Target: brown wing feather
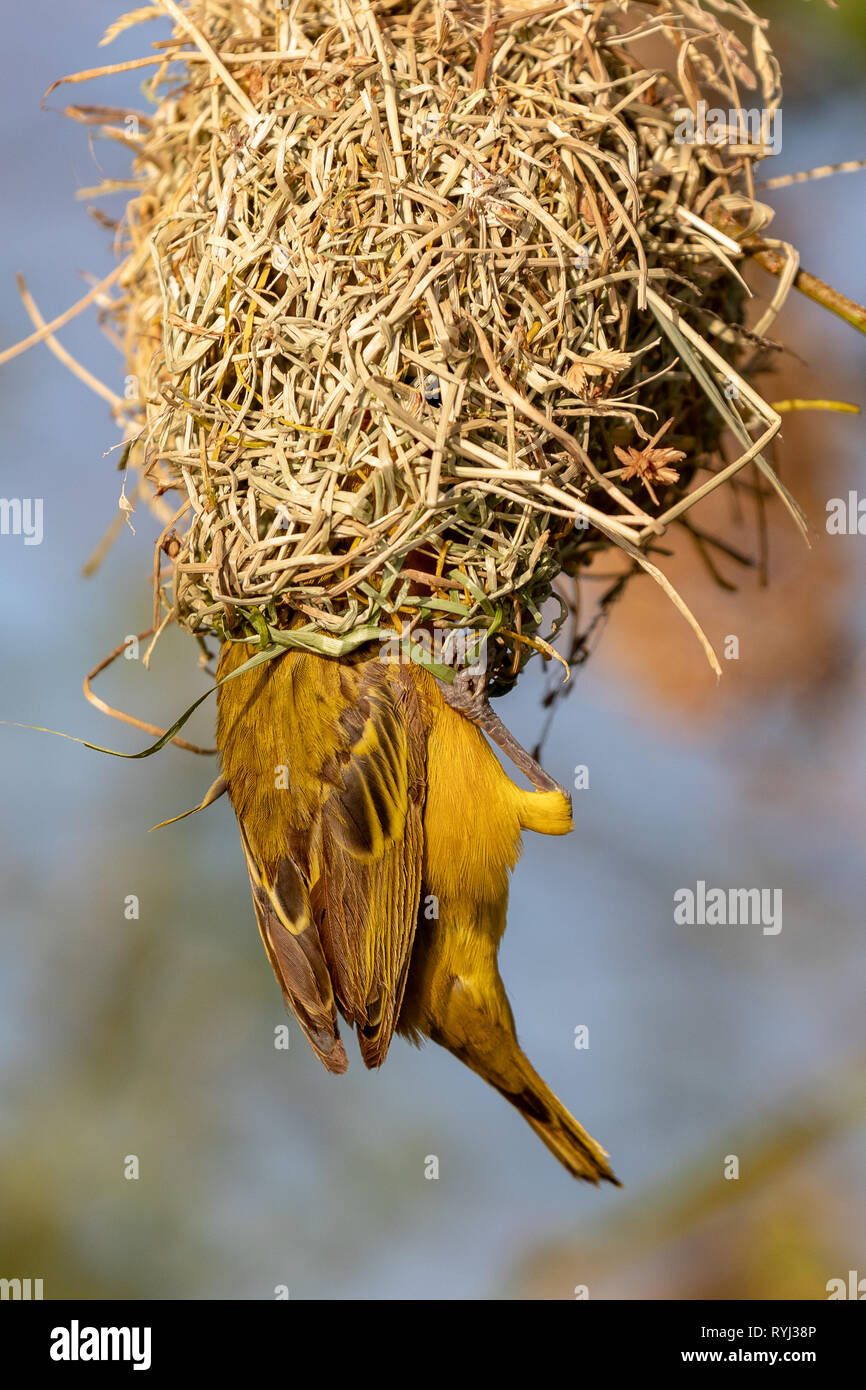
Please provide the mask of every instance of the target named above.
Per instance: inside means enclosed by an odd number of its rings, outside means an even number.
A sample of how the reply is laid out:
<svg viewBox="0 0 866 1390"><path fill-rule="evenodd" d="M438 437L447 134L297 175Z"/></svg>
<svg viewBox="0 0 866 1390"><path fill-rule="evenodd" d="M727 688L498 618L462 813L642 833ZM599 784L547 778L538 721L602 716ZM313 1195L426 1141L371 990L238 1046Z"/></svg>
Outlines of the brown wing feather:
<svg viewBox="0 0 866 1390"><path fill-rule="evenodd" d="M291 1008L314 1051L329 1071L340 1074L347 1070L348 1061L339 1033L333 988L319 940L309 912L309 901L303 881L295 865L288 858L279 861L276 874L270 880L260 872L242 828L241 837L250 877L255 913L265 949L287 1004Z"/></svg>
<svg viewBox="0 0 866 1390"><path fill-rule="evenodd" d="M357 1025L361 1053L367 1067L377 1067L385 1060L403 995L417 916L421 873L424 737L416 691L402 669L373 662L364 664L355 700L347 706L341 721L346 741L328 772L338 784L323 805L321 821L322 873L311 889L311 904L329 962L340 1007L347 1019Z"/></svg>
<svg viewBox="0 0 866 1390"><path fill-rule="evenodd" d="M239 819L261 936L282 990L317 1055L330 1070L344 1070L347 1064L337 1028L337 1009L357 1028L365 1065L378 1067L386 1056L405 986L419 903L426 746L423 712L416 688L403 668L373 661L345 664L297 652L221 686L218 734L229 792ZM237 643L223 648L219 675L226 675L251 653ZM286 765L289 783L275 791L274 768Z"/></svg>

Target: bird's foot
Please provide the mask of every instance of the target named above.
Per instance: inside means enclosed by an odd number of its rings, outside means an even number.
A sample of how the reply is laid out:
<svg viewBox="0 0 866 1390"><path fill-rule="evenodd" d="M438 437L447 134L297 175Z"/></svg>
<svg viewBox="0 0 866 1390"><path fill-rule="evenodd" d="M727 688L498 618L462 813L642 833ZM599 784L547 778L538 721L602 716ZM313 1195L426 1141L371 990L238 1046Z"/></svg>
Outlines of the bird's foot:
<svg viewBox="0 0 866 1390"><path fill-rule="evenodd" d="M478 726L528 779L538 791L557 791L568 799L568 795L564 788L546 773L537 761L514 737L491 707L487 694L487 677L485 672L478 674L467 670L457 669L452 686L436 678L446 704Z"/></svg>

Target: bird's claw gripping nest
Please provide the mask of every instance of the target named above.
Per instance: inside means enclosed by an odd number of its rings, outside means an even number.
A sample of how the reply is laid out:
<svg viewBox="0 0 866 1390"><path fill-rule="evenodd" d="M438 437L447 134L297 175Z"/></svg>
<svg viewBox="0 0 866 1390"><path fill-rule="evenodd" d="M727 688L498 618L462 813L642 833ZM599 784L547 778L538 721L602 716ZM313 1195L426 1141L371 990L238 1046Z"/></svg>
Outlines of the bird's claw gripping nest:
<svg viewBox="0 0 866 1390"><path fill-rule="evenodd" d="M547 774L537 761L514 737L491 707L487 694L487 674L458 668L455 672L453 685L435 678L447 704L479 727L528 779L537 790L546 792L557 791L570 801L568 794L562 786Z"/></svg>

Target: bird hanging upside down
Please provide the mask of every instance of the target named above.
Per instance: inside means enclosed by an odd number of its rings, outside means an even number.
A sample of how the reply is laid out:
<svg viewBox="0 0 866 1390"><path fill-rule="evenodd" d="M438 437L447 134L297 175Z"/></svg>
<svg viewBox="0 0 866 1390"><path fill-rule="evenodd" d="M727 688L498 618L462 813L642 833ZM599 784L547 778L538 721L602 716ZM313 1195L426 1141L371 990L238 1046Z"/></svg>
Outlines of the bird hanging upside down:
<svg viewBox="0 0 866 1390"><path fill-rule="evenodd" d="M338 1014L356 1028L363 1061L370 1068L383 1064L394 1031L416 1042L431 1037L509 1099L567 1170L580 1179L617 1183L603 1149L580 1127L534 1070L521 1050L496 958L506 919L508 873L518 859L522 829L561 835L572 829L570 800L516 744L492 712L483 692L456 678L456 694L419 665L392 663L369 657L337 660L291 651L219 685L217 740L223 757L223 776L238 819L261 936L278 982L313 1050L330 1072L342 1073L349 1065L338 1028ZM506 775L478 725L482 724L543 791L524 792ZM228 643L221 650L218 678L226 678L255 653L246 643Z"/></svg>

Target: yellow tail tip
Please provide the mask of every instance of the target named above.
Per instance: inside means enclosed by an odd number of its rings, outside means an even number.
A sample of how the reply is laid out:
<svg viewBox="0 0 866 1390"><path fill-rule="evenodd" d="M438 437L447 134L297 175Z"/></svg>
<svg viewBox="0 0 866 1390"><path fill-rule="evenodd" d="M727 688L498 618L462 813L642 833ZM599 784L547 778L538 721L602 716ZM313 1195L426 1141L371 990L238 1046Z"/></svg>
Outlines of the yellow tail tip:
<svg viewBox="0 0 866 1390"><path fill-rule="evenodd" d="M558 790L548 792L522 792L519 813L521 826L526 829L549 835L565 835L573 829L572 812L570 799Z"/></svg>

